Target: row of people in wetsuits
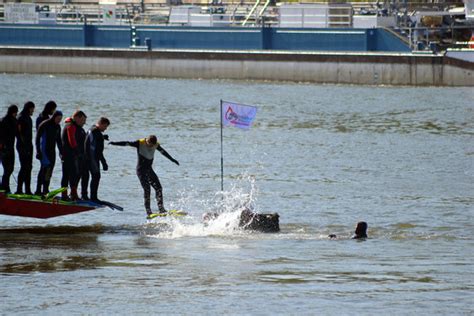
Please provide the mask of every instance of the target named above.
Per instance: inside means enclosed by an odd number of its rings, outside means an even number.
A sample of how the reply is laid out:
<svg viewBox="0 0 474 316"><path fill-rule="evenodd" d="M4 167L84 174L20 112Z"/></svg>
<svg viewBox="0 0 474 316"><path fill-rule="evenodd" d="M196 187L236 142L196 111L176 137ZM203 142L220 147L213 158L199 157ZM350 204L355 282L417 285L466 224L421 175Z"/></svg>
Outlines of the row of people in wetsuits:
<svg viewBox="0 0 474 316"><path fill-rule="evenodd" d="M79 200L77 188L81 181L81 199L89 199L88 192L88 186L90 178L90 200L98 200L98 190L100 179L100 163L105 171L109 168L103 154L104 142L107 137L103 133L111 123L106 117L101 117L91 129L86 133L83 127L86 123L87 117L83 111L77 110L72 116L65 119L62 133L60 124L63 118L63 113L57 109L57 104L53 101L48 101L43 110L38 116L35 123L36 131L35 143L36 149L36 157L40 162L40 168L37 179L35 195L46 195L49 191L50 183L56 160L56 146L59 152L62 163L62 172L61 187L70 187L70 196L66 191L62 193L62 199ZM20 163L20 169L18 176L16 194L33 194L31 190L31 175L33 163L33 122L31 118L35 109L35 104L30 101L25 103L22 111L18 114L18 107L14 105L9 106L7 113L0 122L0 155L4 171L0 188L10 194L10 178L14 170L15 158L15 141Z"/></svg>

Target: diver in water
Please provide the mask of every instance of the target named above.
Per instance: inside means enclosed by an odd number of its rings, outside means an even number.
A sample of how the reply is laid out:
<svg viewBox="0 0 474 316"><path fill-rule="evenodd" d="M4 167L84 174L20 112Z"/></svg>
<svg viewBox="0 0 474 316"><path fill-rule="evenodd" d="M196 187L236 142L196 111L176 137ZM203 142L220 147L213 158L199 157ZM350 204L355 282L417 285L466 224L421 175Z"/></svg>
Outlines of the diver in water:
<svg viewBox="0 0 474 316"><path fill-rule="evenodd" d="M49 193L49 186L56 159L55 145L58 149L61 157L62 153L61 132L60 123L62 119L63 115L61 111L55 111L51 117L40 124L36 137L36 152L37 150L36 158L41 161L40 176L38 186L39 194L45 195Z"/></svg>
<svg viewBox="0 0 474 316"><path fill-rule="evenodd" d="M105 117L101 117L93 127L88 131L85 143L85 153L87 168L87 172L83 175L82 192L82 197L83 199L87 197L87 184L89 180L89 171L91 175L90 191L91 195L90 196L92 201L99 201L98 196L98 190L101 176L100 169L100 162L104 171L108 171L108 165L103 154L104 146L104 139L108 140L108 136L103 134L110 124L110 120Z"/></svg>
<svg viewBox="0 0 474 316"><path fill-rule="evenodd" d="M367 230L368 226L366 222L362 221L360 221L359 223L358 221L353 237L352 235L352 239L363 239L368 238L367 234Z"/></svg>
<svg viewBox="0 0 474 316"><path fill-rule="evenodd" d="M368 226L367 222L361 221L357 223L356 228L354 234L351 238L352 239L364 239L368 238L367 232ZM327 236L330 239L336 239L338 238L336 234L331 234Z"/></svg>
<svg viewBox="0 0 474 316"><path fill-rule="evenodd" d="M86 114L82 111L77 110L71 117L66 118L64 127L61 136L63 148L63 161L61 187L70 187L70 198L73 202L79 199L77 189L79 181L80 180L85 168L84 143L85 143L86 133L83 128L87 118ZM62 193L62 199L66 200L68 199L67 190Z"/></svg>
<svg viewBox="0 0 474 316"><path fill-rule="evenodd" d="M35 108L35 103L29 101L24 104L23 109L18 117L17 126L17 142L16 147L19 157L21 167L18 176L17 190L15 194L23 194L23 184L25 188L24 193L31 195L31 174L33 163L33 136L32 132L33 128L33 123L31 117L33 115Z"/></svg>
<svg viewBox="0 0 474 316"><path fill-rule="evenodd" d="M53 114L57 107L57 104L53 101L48 101L45 105L42 112L38 115L35 125L37 133L38 129L41 123L50 118L52 114ZM37 180L37 184L36 188L35 195L41 195L41 186L44 175L41 168L39 174L38 172Z"/></svg>
<svg viewBox="0 0 474 316"><path fill-rule="evenodd" d="M3 167L4 171L1 184L1 189L6 191L6 193L11 193L10 186L10 178L12 174L14 169L15 157L15 140L17 128L16 129L17 121L18 107L15 105L10 105L8 108L7 113L2 119L0 125L0 150L1 160Z"/></svg>
<svg viewBox="0 0 474 316"><path fill-rule="evenodd" d="M156 150L171 161L179 166L179 162L169 155L159 144L155 135L151 135L146 138L131 142L127 141L110 142L111 145L126 146L131 146L137 148L138 159L137 164L136 171L144 192L144 203L147 216L150 217L152 213L150 206L150 186L152 186L156 192L156 197L159 213L166 213L163 202L162 187L158 178L152 167L154 156Z"/></svg>

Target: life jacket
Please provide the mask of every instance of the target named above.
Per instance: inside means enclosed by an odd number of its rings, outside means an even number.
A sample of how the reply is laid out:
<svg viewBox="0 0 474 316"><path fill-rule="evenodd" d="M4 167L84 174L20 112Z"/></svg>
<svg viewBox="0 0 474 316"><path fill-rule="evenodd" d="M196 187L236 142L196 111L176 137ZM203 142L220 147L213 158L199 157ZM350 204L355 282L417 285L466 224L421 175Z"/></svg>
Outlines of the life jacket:
<svg viewBox="0 0 474 316"><path fill-rule="evenodd" d="M147 159L152 160L154 159L154 156L155 152L159 145L159 142L152 146L148 146L145 138L137 140L139 143L138 152L140 155Z"/></svg>

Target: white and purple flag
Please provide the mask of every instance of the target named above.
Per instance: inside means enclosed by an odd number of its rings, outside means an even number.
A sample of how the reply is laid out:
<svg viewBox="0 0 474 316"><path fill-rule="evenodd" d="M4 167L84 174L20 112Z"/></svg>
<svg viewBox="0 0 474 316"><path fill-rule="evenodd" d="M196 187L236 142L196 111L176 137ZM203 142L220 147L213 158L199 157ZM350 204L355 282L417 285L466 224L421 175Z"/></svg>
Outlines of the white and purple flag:
<svg viewBox="0 0 474 316"><path fill-rule="evenodd" d="M251 126L255 118L257 110L257 107L222 101L222 121L224 126L232 126L243 129L249 129Z"/></svg>

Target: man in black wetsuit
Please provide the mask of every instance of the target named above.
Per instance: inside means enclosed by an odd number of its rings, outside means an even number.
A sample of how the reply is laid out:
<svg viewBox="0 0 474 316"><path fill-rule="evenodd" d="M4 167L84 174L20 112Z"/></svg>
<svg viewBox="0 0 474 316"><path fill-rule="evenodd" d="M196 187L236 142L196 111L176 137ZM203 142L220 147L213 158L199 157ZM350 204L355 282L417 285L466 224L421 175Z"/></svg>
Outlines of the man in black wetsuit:
<svg viewBox="0 0 474 316"><path fill-rule="evenodd" d="M152 214L150 206L150 185L155 189L159 213L166 213L163 202L162 187L158 178L152 167L155 151L157 150L164 156L179 166L179 162L169 155L159 144L155 135L151 135L146 138L131 142L127 141L114 142L110 142L111 145L126 146L131 146L137 148L138 159L137 163L136 172L144 191L144 204L148 217Z"/></svg>
<svg viewBox="0 0 474 316"><path fill-rule="evenodd" d="M39 125L46 120L49 119L56 109L57 108L57 104L53 101L48 101L45 105L42 112L41 111L37 118L35 123L36 131L38 132ZM42 182L44 178L44 174L42 173L45 169L40 169L40 170L37 177L37 184L35 194L37 195L41 195L41 188Z"/></svg>
<svg viewBox="0 0 474 316"><path fill-rule="evenodd" d="M14 168L15 154L15 140L17 128L16 129L17 121L18 107L15 105L10 105L8 108L7 113L2 119L0 123L0 154L3 167L4 171L1 184L1 189L6 191L6 193L11 193L10 186L10 177L13 172Z"/></svg>
<svg viewBox="0 0 474 316"><path fill-rule="evenodd" d="M32 137L33 123L31 117L33 115L35 108L35 103L28 101L24 105L23 109L18 117L17 126L17 141L16 148L19 155L20 163L20 170L18 176L17 190L15 194L23 194L23 183L25 187L24 194L32 194L31 189L31 175L33 160L33 142Z"/></svg>
<svg viewBox="0 0 474 316"><path fill-rule="evenodd" d="M77 190L78 184L85 167L84 145L86 136L86 134L83 127L86 122L87 117L83 111L76 111L72 116L67 118L61 136L63 148L63 161L61 187L70 187L71 193L69 198L74 201L79 199ZM62 194L62 199L68 200L67 191L63 191Z"/></svg>
<svg viewBox="0 0 474 316"><path fill-rule="evenodd" d="M35 141L37 154L36 157L41 163L40 175L42 176L39 180L38 186L39 188L39 194L45 195L49 193L49 186L50 182L56 159L56 155L55 146L57 146L61 157L62 153L61 132L60 123L63 116L61 111L55 111L53 115L48 119L42 122L39 126Z"/></svg>
<svg viewBox="0 0 474 316"><path fill-rule="evenodd" d="M99 201L98 196L98 189L101 176L99 163L101 163L104 171L108 171L108 166L105 158L103 154L104 146L104 139L108 139L102 133L107 129L111 122L105 117L101 117L95 125L88 131L85 143L85 154L88 172L83 175L85 178L82 184L82 198L87 197L87 185L89 178L89 171L91 175L90 192L91 193L90 197L92 201Z"/></svg>

